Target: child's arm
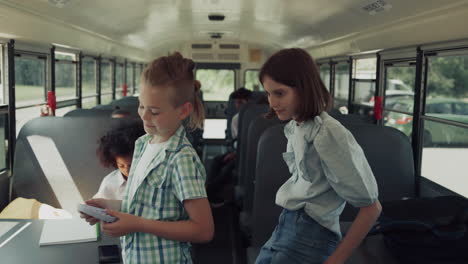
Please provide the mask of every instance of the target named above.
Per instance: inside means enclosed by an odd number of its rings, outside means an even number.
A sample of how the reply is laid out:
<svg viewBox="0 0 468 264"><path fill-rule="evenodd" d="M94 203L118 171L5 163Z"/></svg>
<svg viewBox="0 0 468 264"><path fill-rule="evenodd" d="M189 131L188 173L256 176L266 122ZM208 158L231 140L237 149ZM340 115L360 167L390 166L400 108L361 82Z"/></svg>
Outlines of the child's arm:
<svg viewBox="0 0 468 264"><path fill-rule="evenodd" d="M134 232L139 232L150 233L163 238L174 240L201 243L210 241L214 234L214 224L208 200L205 198L201 198L197 199L184 200L184 207L188 214L189 219L184 221L160 221L147 219L133 215L108 210L109 214L120 219L113 223L103 223L102 228L104 232L114 236L120 236Z"/></svg>
<svg viewBox="0 0 468 264"><path fill-rule="evenodd" d="M340 264L344 263L350 257L352 253L359 245L365 237L373 225L380 214L382 209L380 202L378 200L370 205L365 207L361 207L358 214L352 224L346 235L340 243L337 248L333 253L323 264Z"/></svg>

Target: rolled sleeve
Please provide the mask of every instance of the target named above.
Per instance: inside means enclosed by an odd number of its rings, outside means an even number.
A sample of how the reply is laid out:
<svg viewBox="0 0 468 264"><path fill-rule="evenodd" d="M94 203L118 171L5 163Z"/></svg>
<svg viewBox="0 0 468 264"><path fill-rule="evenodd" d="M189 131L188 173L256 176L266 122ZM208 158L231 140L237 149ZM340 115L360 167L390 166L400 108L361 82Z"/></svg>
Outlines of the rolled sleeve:
<svg viewBox="0 0 468 264"><path fill-rule="evenodd" d="M184 153L175 158L174 172L173 175L173 191L175 196L181 201L190 199L203 198L207 197L205 187L205 180L206 176L204 168L198 158L194 154L188 153Z"/></svg>
<svg viewBox="0 0 468 264"><path fill-rule="evenodd" d="M373 204L378 198L378 190L376 181L362 149L356 141L351 133L341 125L334 125L330 126L324 126L318 134L314 144L318 154L319 154L324 173L332 187L338 195L351 204L356 207L363 207Z"/></svg>

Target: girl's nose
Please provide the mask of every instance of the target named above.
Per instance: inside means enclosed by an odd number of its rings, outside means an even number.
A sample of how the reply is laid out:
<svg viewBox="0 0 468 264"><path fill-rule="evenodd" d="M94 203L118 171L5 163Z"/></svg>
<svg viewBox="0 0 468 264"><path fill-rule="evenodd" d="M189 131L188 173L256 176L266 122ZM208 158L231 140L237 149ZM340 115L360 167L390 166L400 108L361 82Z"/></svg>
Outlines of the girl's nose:
<svg viewBox="0 0 468 264"><path fill-rule="evenodd" d="M275 108L277 105L277 101L275 100L270 96L269 98L268 96L268 101L271 108Z"/></svg>

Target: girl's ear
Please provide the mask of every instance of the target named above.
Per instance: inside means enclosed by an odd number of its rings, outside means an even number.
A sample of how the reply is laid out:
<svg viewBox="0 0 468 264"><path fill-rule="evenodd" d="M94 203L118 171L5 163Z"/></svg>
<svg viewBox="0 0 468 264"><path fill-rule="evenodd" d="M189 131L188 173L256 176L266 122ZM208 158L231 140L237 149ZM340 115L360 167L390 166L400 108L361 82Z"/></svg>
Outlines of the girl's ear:
<svg viewBox="0 0 468 264"><path fill-rule="evenodd" d="M192 103L188 102L187 102L179 106L179 116L180 120L184 120L185 119L190 115L193 110L193 106Z"/></svg>

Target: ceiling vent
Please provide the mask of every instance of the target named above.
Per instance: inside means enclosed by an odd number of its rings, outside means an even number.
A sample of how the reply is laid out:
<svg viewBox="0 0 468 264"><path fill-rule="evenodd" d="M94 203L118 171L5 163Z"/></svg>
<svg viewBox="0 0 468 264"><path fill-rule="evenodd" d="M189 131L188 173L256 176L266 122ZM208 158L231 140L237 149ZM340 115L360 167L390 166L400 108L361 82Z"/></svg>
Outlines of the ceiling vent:
<svg viewBox="0 0 468 264"><path fill-rule="evenodd" d="M193 44L191 45L192 49L210 49L212 48L212 44Z"/></svg>
<svg viewBox="0 0 468 264"><path fill-rule="evenodd" d="M240 55L236 53L222 53L218 54L218 59L224 61L239 61L240 59Z"/></svg>
<svg viewBox="0 0 468 264"><path fill-rule="evenodd" d="M208 60L210 61L214 59L214 57L212 53L192 53L192 59L195 60L200 60L204 61Z"/></svg>
<svg viewBox="0 0 468 264"><path fill-rule="evenodd" d="M222 49L240 49L240 45L238 44L219 44L219 48Z"/></svg>
<svg viewBox="0 0 468 264"><path fill-rule="evenodd" d="M374 0L365 5L361 8L362 10L370 15L374 15L387 11L392 8L392 5L388 4L385 0Z"/></svg>
<svg viewBox="0 0 468 264"><path fill-rule="evenodd" d="M224 21L225 17L223 14L209 14L208 17L210 21Z"/></svg>

